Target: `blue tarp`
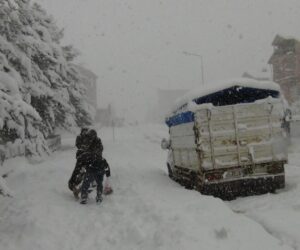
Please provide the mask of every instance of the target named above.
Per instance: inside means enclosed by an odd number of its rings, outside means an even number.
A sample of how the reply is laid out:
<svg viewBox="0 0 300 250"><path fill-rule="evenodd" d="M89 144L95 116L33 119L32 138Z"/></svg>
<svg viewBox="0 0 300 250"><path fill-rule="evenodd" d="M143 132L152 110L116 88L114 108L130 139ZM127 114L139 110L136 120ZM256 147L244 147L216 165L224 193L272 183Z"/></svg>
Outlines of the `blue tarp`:
<svg viewBox="0 0 300 250"><path fill-rule="evenodd" d="M211 103L215 106L221 106L232 105L242 103L252 103L258 100L268 98L268 97L279 98L280 95L279 91L267 89L262 89L246 87L238 86L232 86L234 87L227 88L205 96L199 97L193 100L197 104ZM169 127L185 123L194 122L194 114L190 111L186 111L188 112L183 112L173 116L166 119L166 123Z"/></svg>
<svg viewBox="0 0 300 250"><path fill-rule="evenodd" d="M166 118L166 123L169 127L185 123L193 122L194 120L194 113L190 111L187 111L173 116L167 119Z"/></svg>
<svg viewBox="0 0 300 250"><path fill-rule="evenodd" d="M212 94L197 98L193 100L196 104L211 103L215 106L219 106L232 105L242 103L252 103L258 100L267 98L270 96L274 98L279 98L280 93L278 91L266 89L262 89L246 87L236 86L234 86L229 88L218 91Z"/></svg>

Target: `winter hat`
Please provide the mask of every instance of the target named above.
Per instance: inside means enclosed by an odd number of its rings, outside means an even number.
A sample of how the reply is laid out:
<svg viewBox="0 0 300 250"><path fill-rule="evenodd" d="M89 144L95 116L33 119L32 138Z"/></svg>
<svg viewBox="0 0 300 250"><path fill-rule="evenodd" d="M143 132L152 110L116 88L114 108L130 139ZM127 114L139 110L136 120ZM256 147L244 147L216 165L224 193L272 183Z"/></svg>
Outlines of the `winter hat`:
<svg viewBox="0 0 300 250"><path fill-rule="evenodd" d="M93 139L97 138L97 132L93 129L91 129L86 132L86 136L91 139Z"/></svg>
<svg viewBox="0 0 300 250"><path fill-rule="evenodd" d="M82 135L87 133L89 130L87 127L82 127L81 130L80 134Z"/></svg>

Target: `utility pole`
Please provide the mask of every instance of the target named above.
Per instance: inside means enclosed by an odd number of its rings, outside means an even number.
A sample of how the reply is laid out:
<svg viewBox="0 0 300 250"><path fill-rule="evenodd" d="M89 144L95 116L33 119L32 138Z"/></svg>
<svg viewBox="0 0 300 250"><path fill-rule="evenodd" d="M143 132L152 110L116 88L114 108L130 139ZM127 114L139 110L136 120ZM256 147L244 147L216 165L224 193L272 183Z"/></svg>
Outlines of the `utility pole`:
<svg viewBox="0 0 300 250"><path fill-rule="evenodd" d="M182 53L188 56L191 56L200 57L201 63L201 71L202 85L204 85L204 69L203 56L195 53L191 53L186 51L183 51Z"/></svg>
<svg viewBox="0 0 300 250"><path fill-rule="evenodd" d="M113 138L113 142L115 142L115 123L113 118L112 121L112 130Z"/></svg>
<svg viewBox="0 0 300 250"><path fill-rule="evenodd" d="M111 126L112 130L112 134L113 142L115 142L115 127L114 114L113 109L111 104L109 104L108 107L108 125Z"/></svg>

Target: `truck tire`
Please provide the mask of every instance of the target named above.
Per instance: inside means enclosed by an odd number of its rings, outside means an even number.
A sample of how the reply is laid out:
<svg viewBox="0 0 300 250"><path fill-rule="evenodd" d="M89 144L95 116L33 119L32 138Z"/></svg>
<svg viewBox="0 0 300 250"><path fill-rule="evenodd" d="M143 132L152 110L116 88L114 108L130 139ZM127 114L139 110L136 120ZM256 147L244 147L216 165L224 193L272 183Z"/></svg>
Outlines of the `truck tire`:
<svg viewBox="0 0 300 250"><path fill-rule="evenodd" d="M171 168L169 164L167 164L168 171L168 175L172 180L173 178L173 173Z"/></svg>

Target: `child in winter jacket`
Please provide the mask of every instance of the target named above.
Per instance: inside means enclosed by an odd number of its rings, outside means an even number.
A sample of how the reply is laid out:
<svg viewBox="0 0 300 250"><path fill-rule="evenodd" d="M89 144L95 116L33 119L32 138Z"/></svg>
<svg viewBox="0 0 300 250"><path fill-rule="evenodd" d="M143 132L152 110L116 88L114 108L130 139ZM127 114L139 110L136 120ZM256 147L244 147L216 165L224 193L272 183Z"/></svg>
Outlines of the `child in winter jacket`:
<svg viewBox="0 0 300 250"><path fill-rule="evenodd" d="M102 158L100 158L95 155L91 155L90 158L94 160L88 164L86 168L86 171L81 189L81 204L86 204L87 202L88 194L88 190L91 184L95 181L96 181L97 185L97 191L96 202L99 203L102 201L103 185L103 181L104 173L108 178L110 175L110 169L108 164L106 160Z"/></svg>

